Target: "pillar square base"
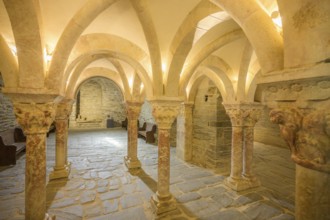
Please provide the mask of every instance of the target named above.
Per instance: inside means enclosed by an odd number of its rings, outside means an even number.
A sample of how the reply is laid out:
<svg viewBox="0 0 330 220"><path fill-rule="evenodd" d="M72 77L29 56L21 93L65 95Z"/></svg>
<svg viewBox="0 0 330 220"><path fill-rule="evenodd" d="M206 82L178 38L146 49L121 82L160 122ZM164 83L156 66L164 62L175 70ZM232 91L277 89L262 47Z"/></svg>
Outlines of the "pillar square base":
<svg viewBox="0 0 330 220"><path fill-rule="evenodd" d="M241 191L258 187L260 186L260 182L257 178L253 177L249 178L247 177L243 177L238 179L230 177L229 177L225 179L224 184L230 188L236 191Z"/></svg>
<svg viewBox="0 0 330 220"><path fill-rule="evenodd" d="M169 196L161 198L158 194L158 192L151 197L151 204L153 211L156 215L158 215L175 210L177 207L176 201L172 195L170 194Z"/></svg>
<svg viewBox="0 0 330 220"><path fill-rule="evenodd" d="M126 166L128 169L141 168L141 163L138 159L133 161L128 157L126 157L128 156L124 157L124 161Z"/></svg>
<svg viewBox="0 0 330 220"><path fill-rule="evenodd" d="M70 173L70 169L67 167L62 168L64 169L57 169L53 168L55 169L49 174L49 179L51 180L64 178L68 178L68 177Z"/></svg>

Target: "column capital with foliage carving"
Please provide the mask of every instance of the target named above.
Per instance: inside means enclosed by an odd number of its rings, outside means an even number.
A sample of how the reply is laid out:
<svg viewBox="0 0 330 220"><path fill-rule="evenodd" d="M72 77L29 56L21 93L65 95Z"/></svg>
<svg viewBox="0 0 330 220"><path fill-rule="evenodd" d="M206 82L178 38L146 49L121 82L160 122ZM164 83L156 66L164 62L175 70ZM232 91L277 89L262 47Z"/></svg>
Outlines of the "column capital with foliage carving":
<svg viewBox="0 0 330 220"><path fill-rule="evenodd" d="M126 110L128 119L133 120L137 120L139 116L141 111L141 107L143 103L141 102L126 101Z"/></svg>
<svg viewBox="0 0 330 220"><path fill-rule="evenodd" d="M151 100L150 100L153 109L152 112L154 118L157 123L159 129L171 129L171 126L178 114L180 109L180 105L182 102L181 100L172 98L161 98L163 99Z"/></svg>
<svg viewBox="0 0 330 220"><path fill-rule="evenodd" d="M52 102L44 103L23 103L15 102L13 103L15 115L19 124L21 125L26 135L27 134L38 134L47 133L52 122L53 122L55 117L56 103Z"/></svg>
<svg viewBox="0 0 330 220"><path fill-rule="evenodd" d="M229 116L231 120L232 126L254 127L256 123L259 119L262 113L262 108L263 110L264 106L258 103L235 103L229 104L225 103L223 104L226 110L226 112Z"/></svg>
<svg viewBox="0 0 330 220"><path fill-rule="evenodd" d="M72 111L72 107L74 102L74 100L70 99L64 99L57 105L56 114L56 119L61 119L65 120L68 119Z"/></svg>

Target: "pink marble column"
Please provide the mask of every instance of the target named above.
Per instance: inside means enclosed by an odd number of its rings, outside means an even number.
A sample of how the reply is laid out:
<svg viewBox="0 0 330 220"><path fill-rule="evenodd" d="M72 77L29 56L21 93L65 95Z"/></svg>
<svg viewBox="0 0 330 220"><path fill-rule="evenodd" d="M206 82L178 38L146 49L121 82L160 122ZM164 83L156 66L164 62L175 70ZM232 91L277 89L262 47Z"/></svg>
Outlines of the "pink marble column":
<svg viewBox="0 0 330 220"><path fill-rule="evenodd" d="M53 120L54 120L55 114L56 104L52 102L39 104L33 103L24 103L14 102L14 110L18 122L22 127L27 138L26 145L25 192L25 219L30 220L41 220L45 218L46 212L46 135Z"/></svg>
<svg viewBox="0 0 330 220"><path fill-rule="evenodd" d="M152 196L151 201L154 211L157 215L177 209L176 208L176 202L170 191L170 132L171 126L175 119L179 111L179 105L180 101L176 100L170 100L164 99L162 100L156 100L151 102L153 107L153 115L157 124L158 134L158 177L157 190L156 194Z"/></svg>
<svg viewBox="0 0 330 220"><path fill-rule="evenodd" d="M244 190L260 186L260 183L257 179L252 173L253 151L253 145L254 139L253 134L254 126L260 116L262 107L259 103L236 103L234 104L224 104L226 111L230 118L232 123L232 138L231 161L231 172L230 176L226 179L225 184L229 187L237 191Z"/></svg>
<svg viewBox="0 0 330 220"><path fill-rule="evenodd" d="M125 164L129 169L136 168L140 168L141 164L137 156L137 148L138 128L137 122L141 109L142 103L138 102L133 102L127 101L126 103L126 107L128 122L127 129L128 139L127 152L127 156L124 157Z"/></svg>
<svg viewBox="0 0 330 220"><path fill-rule="evenodd" d="M178 114L177 121L177 137L176 156L179 158L185 161L190 161L192 157L192 138L193 124L192 126L193 118L193 103L182 103L180 107L179 116Z"/></svg>
<svg viewBox="0 0 330 220"><path fill-rule="evenodd" d="M279 124L281 135L286 142L291 152L291 158L296 164L296 179L295 202L295 216L297 220L307 220L312 219L325 220L329 220L330 194L330 112L327 106L323 109L307 109L289 108L273 109L270 113L270 120L274 123Z"/></svg>
<svg viewBox="0 0 330 220"><path fill-rule="evenodd" d="M53 179L66 178L69 176L70 170L70 164L68 163L67 156L68 158L67 152L68 130L68 119L71 113L72 109L72 105L73 101L71 100L63 100L62 102L58 104L56 112L55 120L56 132L56 145L55 164L54 169L50 174L49 178L52 180Z"/></svg>

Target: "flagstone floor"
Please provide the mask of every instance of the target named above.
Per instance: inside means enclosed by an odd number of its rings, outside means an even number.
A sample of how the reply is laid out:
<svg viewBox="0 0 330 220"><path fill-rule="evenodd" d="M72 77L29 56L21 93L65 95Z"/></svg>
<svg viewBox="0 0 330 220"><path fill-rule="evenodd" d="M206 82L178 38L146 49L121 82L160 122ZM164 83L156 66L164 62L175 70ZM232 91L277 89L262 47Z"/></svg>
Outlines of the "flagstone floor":
<svg viewBox="0 0 330 220"><path fill-rule="evenodd" d="M125 130L119 129L101 129L97 130L71 130L69 134L69 160L72 164L69 179L47 181L47 211L52 215L56 215L57 220L93 219L98 220L144 220L155 219L150 206L150 198L157 188L157 146L145 143L141 138L138 142L138 155L142 164L142 169L130 171L124 165L123 158L126 154L127 134ZM217 220L248 220L252 219L263 220L285 220L294 219L294 208L295 168L294 164L290 159L290 154L288 150L259 143L255 143L254 170L262 185L258 188L238 193L226 187L223 183L225 177L217 172L184 162L175 157L175 148L171 148L171 191L178 203L178 210L158 217L160 219L183 220L188 219ZM16 166L0 167L0 219L12 220L19 219L24 219L24 180L25 154L18 159ZM47 140L47 175L53 169L55 157L55 135L51 134Z"/></svg>

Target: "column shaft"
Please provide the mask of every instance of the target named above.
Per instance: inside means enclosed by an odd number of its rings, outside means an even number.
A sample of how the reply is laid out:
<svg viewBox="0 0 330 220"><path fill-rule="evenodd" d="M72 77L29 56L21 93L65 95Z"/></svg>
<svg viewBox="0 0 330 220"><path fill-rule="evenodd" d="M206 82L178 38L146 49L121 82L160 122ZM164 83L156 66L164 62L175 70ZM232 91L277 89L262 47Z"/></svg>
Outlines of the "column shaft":
<svg viewBox="0 0 330 220"><path fill-rule="evenodd" d="M247 178L251 178L253 177L252 170L253 152L254 134L254 127L245 127L244 130L244 139L245 141L243 149L243 176Z"/></svg>
<svg viewBox="0 0 330 220"><path fill-rule="evenodd" d="M241 178L243 163L242 165L243 151L243 128L239 126L240 127L233 127L232 130L232 140L231 159L231 171L230 176L232 179L236 179L236 180Z"/></svg>
<svg viewBox="0 0 330 220"><path fill-rule="evenodd" d="M126 105L127 117L128 121L127 128L128 141L127 146L127 156L124 157L124 161L126 166L130 169L133 168L140 168L141 164L137 156L137 145L138 131L137 120L139 116L141 109L141 107L142 103L138 102L127 102Z"/></svg>
<svg viewBox="0 0 330 220"><path fill-rule="evenodd" d="M46 140L46 133L42 134L27 134L26 151L26 162L25 185L25 220L40 220L44 219L46 211Z"/></svg>
<svg viewBox="0 0 330 220"><path fill-rule="evenodd" d="M53 168L57 170L64 169L66 164L66 148L67 130L67 120L60 119L56 119L55 121L56 127L56 143L55 168Z"/></svg>
<svg viewBox="0 0 330 220"><path fill-rule="evenodd" d="M157 187L158 191L158 196L164 198L169 197L170 195L169 187L170 175L170 141L169 143L170 130L164 129L159 129L158 132L158 183Z"/></svg>

